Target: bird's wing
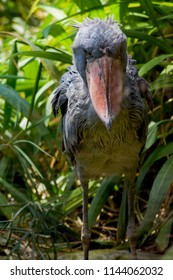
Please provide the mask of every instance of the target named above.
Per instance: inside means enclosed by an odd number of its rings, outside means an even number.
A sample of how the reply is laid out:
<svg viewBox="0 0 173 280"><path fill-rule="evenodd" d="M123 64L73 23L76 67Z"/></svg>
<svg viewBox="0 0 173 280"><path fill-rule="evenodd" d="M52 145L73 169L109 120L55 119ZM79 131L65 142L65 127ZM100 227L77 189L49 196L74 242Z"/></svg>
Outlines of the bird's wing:
<svg viewBox="0 0 173 280"><path fill-rule="evenodd" d="M61 110L62 118L62 130L63 128L63 119L64 119L67 112L68 104L68 91L73 78L72 74L73 72L73 68L71 65L69 68L69 71L63 74L60 81L60 85L58 87L53 93L52 106L53 112L55 116L58 114L58 110L60 109ZM62 143L62 150L65 151L64 138L63 136ZM63 135L64 137L64 134Z"/></svg>
<svg viewBox="0 0 173 280"><path fill-rule="evenodd" d="M148 83L143 78L138 75L138 70L135 65L136 61L136 60L130 58L129 56L128 58L127 71L126 69L127 74L129 87L131 88L131 92L130 96L131 104L129 112L129 116L131 120L131 125L133 129L134 132L135 130L139 141L144 145L146 140L147 132L147 127L148 119L146 107L143 102L142 99L143 98L146 100L151 110L152 108L152 102L150 90Z"/></svg>
<svg viewBox="0 0 173 280"><path fill-rule="evenodd" d="M83 97L85 94L83 88L83 83L81 78L73 65L68 68L69 71L64 74L61 79L59 87L54 91L52 102L52 108L55 115L58 113L59 107L62 115L62 124L63 138L62 145L63 151L65 151L69 157L72 163L74 162L74 154L80 138L80 132L81 112L81 108L84 102Z"/></svg>
<svg viewBox="0 0 173 280"><path fill-rule="evenodd" d="M141 95L141 97L142 97L146 100L149 107L152 112L153 108L153 104L152 97L149 84L147 82L145 79L139 76L138 75L137 82L136 80L139 90L139 91Z"/></svg>
<svg viewBox="0 0 173 280"><path fill-rule="evenodd" d="M69 67L69 71L63 74L62 78L61 76L60 84L56 90L55 90L53 94L52 105L53 112L56 117L57 114L60 107L61 110L62 116L65 115L66 111L67 111L68 99L67 95L68 89L72 81L72 78L71 71L73 71L72 67Z"/></svg>
<svg viewBox="0 0 173 280"><path fill-rule="evenodd" d="M128 59L127 70L127 74L129 78L131 85L132 85L137 88L141 96L141 97L145 99L151 111L153 110L153 106L152 97L149 84L147 82L145 79L138 75L138 70L135 66L136 62L136 60L132 59L129 55Z"/></svg>

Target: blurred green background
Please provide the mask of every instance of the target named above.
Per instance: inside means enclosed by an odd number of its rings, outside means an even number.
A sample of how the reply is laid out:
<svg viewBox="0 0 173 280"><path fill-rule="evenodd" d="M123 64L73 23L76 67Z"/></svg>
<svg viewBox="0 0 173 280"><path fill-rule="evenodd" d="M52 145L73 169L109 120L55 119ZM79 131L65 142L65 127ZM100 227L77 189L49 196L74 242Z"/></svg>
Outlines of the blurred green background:
<svg viewBox="0 0 173 280"><path fill-rule="evenodd" d="M138 172L136 176L136 190L135 211L138 228L138 245L140 249L148 254L153 254L173 259L173 106L173 4L171 0L165 1L142 0L138 1L119 0L115 1L101 0L88 0L84 1L38 0L2 0L0 4L0 157L0 259L56 259L69 252L78 254L82 249L80 239L82 203L81 189L74 170L70 166L65 156L61 151L61 116L54 117L51 110L51 95L54 89L58 86L60 77L71 63L71 46L76 32L72 26L77 21L81 22L86 17L97 17L104 18L111 15L119 22L128 39L128 53L136 60L140 75L144 77L150 84L153 98L154 108L153 112L149 111L149 130L146 146L142 154ZM126 240L126 196L123 192L122 183L116 178L97 181L90 182L89 191L90 210L89 215L89 224L93 227L91 249L129 249Z"/></svg>

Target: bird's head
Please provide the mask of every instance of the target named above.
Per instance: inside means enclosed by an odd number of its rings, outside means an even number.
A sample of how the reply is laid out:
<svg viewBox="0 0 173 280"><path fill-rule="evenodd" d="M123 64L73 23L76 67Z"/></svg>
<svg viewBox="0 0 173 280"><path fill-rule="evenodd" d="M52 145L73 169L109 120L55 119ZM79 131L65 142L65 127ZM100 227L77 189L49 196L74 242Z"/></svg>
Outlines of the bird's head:
<svg viewBox="0 0 173 280"><path fill-rule="evenodd" d="M126 37L117 24L111 17L104 20L96 19L95 20L87 19L77 27L78 31L75 38L73 46L73 61L79 73L83 79L88 89L93 106L97 114L109 130L113 120L120 110L122 100L127 60L126 45Z"/></svg>

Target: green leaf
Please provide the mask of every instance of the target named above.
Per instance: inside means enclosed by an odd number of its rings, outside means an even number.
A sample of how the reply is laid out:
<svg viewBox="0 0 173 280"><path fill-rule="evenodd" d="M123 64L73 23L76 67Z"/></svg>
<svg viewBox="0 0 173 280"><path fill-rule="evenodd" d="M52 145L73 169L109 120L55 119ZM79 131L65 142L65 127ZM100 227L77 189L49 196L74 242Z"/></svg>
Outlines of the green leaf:
<svg viewBox="0 0 173 280"><path fill-rule="evenodd" d="M35 51L31 51L19 52L12 56L10 57L23 56L29 56L38 58L42 58L52 60L59 61L63 63L71 64L72 60L70 55L60 50L52 51L45 51L33 50Z"/></svg>
<svg viewBox="0 0 173 280"><path fill-rule="evenodd" d="M120 179L120 177L114 176L113 177L109 177L104 179L101 185L98 189L89 209L88 217L89 221L89 227L93 228L92 227L96 221L97 217L100 213L107 199L111 193L114 188L115 184L119 183Z"/></svg>
<svg viewBox="0 0 173 280"><path fill-rule="evenodd" d="M166 59L170 57L173 57L173 54L164 54L166 55L161 55L154 58L149 61L142 66L139 71L139 75L143 76L145 74L152 69L161 62Z"/></svg>
<svg viewBox="0 0 173 280"><path fill-rule="evenodd" d="M32 115L34 108L36 94L38 90L39 86L39 82L41 77L42 66L42 62L41 64L40 62L37 73L35 80L35 84L33 90L31 102L28 116L26 127L28 127L28 125L32 116Z"/></svg>
<svg viewBox="0 0 173 280"><path fill-rule="evenodd" d="M155 142L157 138L158 124L159 123L156 123L152 121L151 121L148 127L148 132L145 146L144 150L146 150L150 148Z"/></svg>
<svg viewBox="0 0 173 280"><path fill-rule="evenodd" d="M81 188L77 188L71 191L68 190L68 183L70 183L71 182L67 182L67 188L68 196L67 198L65 194L63 197L64 210L67 215L68 214L75 210L77 207L82 206L83 201L82 200L82 192ZM96 184L92 182L89 184L88 191L88 196L91 197L95 192ZM65 198L65 203L64 201Z"/></svg>
<svg viewBox="0 0 173 280"><path fill-rule="evenodd" d="M173 222L173 211L171 214L170 212L170 217L168 217L168 218L162 226L159 232L155 241L156 244L159 249L160 252L166 251L165 250L168 246L170 238L171 231Z"/></svg>
<svg viewBox="0 0 173 280"><path fill-rule="evenodd" d="M0 160L0 177L3 177L3 179L6 175L6 171L8 167L10 160L8 157L4 156L1 155ZM0 144L0 152L3 148L7 148L7 146L2 144L1 146Z"/></svg>
<svg viewBox="0 0 173 280"><path fill-rule="evenodd" d="M14 145L21 143L25 143L30 144L39 150L46 155L52 158L52 156L48 153L45 151L35 143L29 140L23 140L25 139L21 140L18 140L14 141Z"/></svg>
<svg viewBox="0 0 173 280"><path fill-rule="evenodd" d="M158 128L159 126L164 124L167 123L173 123L173 120L167 119L160 121L156 123L152 121L149 125L148 129L148 133L146 142L144 150L145 151L151 147L155 142L157 138L157 134Z"/></svg>
<svg viewBox="0 0 173 280"><path fill-rule="evenodd" d="M45 38L49 37L47 36L50 35L54 37L57 37L57 33L59 35L65 33L65 30L61 27L63 26L55 24L51 24L47 26L46 27L42 32Z"/></svg>
<svg viewBox="0 0 173 280"><path fill-rule="evenodd" d="M168 260L172 261L173 251L173 244L166 252L162 258L162 260Z"/></svg>
<svg viewBox="0 0 173 280"><path fill-rule="evenodd" d="M18 64L18 57L13 57L17 52L17 42L15 41L13 45L12 53L11 54L11 58L9 62L8 74L9 76L7 79L7 80L6 84L14 88L15 88L16 84L16 80L15 79L11 79L10 75L15 76L17 76L18 70L17 66Z"/></svg>
<svg viewBox="0 0 173 280"><path fill-rule="evenodd" d="M122 28L123 32L125 33L127 37L137 38L143 41L147 41L148 42L154 46L158 46L160 49L166 53L173 53L173 49L171 45L166 42L162 39L159 39L152 36L144 33L145 32L141 32L133 30L126 29Z"/></svg>
<svg viewBox="0 0 173 280"><path fill-rule="evenodd" d="M25 203L29 201L29 199L23 191L20 191L11 184L10 184L0 177L0 184L2 184L4 186L8 193L9 193L18 201L23 202Z"/></svg>
<svg viewBox="0 0 173 280"><path fill-rule="evenodd" d="M158 147L150 154L140 170L140 173L137 179L136 184L136 189L137 193L139 193L141 189L142 185L142 183L145 177L153 163L158 160L169 155L173 153L173 143L171 142L164 146Z"/></svg>
<svg viewBox="0 0 173 280"><path fill-rule="evenodd" d="M67 215L72 211L76 209L78 207L82 205L82 192L80 188L77 188L73 190L69 193L69 197L67 199L65 196L66 202L64 206L64 210Z"/></svg>
<svg viewBox="0 0 173 280"><path fill-rule="evenodd" d="M87 8L89 9L95 7L102 7L102 5L100 1L101 0L86 0L88 1L75 0L74 2L76 3L83 13Z"/></svg>
<svg viewBox="0 0 173 280"><path fill-rule="evenodd" d="M30 46L32 50L37 52L38 51L42 52L42 49L34 44L29 40L23 37L16 33L8 32L0 32L0 33L11 36L19 40L18 44L19 43L26 45L25 44ZM56 67L55 66L49 59L43 58L40 58L42 62L42 63L47 71L53 79L57 80L59 76L59 73ZM18 54L16 54L14 55L9 57L11 58L16 56ZM42 54L43 56L44 57L46 55Z"/></svg>
<svg viewBox="0 0 173 280"><path fill-rule="evenodd" d="M164 164L157 175L152 187L149 198L147 206L147 209L143 220L141 224L138 229L138 235L140 236L144 236L152 227L155 216L159 211L161 207L162 202L163 202L171 184L173 180L173 156L171 156Z"/></svg>
<svg viewBox="0 0 173 280"><path fill-rule="evenodd" d="M34 163L30 158L21 148L16 145L13 145L14 152L16 150L17 150L24 160L31 166L33 171L36 171L38 175L42 178L44 177L42 175Z"/></svg>
<svg viewBox="0 0 173 280"><path fill-rule="evenodd" d="M12 57L9 62L8 72L8 76L9 76L7 79L6 84L11 87L15 88L16 86L16 79L11 78L10 76L17 76L18 70L18 66L17 68L18 62L18 57ZM12 112L12 109L8 102L5 102L4 111L5 118L4 119L4 130L8 127L10 120ZM12 51L12 55L16 54L17 52L17 45L16 40L13 45Z"/></svg>
<svg viewBox="0 0 173 280"><path fill-rule="evenodd" d="M6 75L0 75L0 79L13 79L18 80L16 79L25 80L29 80L29 78L21 76L9 75L10 74Z"/></svg>
<svg viewBox="0 0 173 280"><path fill-rule="evenodd" d="M14 211L12 207L9 203L8 200L4 194L0 192L0 211L7 219L11 220L12 216Z"/></svg>
<svg viewBox="0 0 173 280"><path fill-rule="evenodd" d="M61 9L59 9L51 5L39 4L38 7L44 10L52 15L58 20L60 20L66 17L66 16L65 12Z"/></svg>
<svg viewBox="0 0 173 280"><path fill-rule="evenodd" d="M173 87L173 75L167 75L169 76L165 75L167 76L163 75L160 75L158 79L151 83L150 84L151 90L156 90L156 91L160 89L168 88L172 89Z"/></svg>
<svg viewBox="0 0 173 280"><path fill-rule="evenodd" d="M30 105L27 101L27 100L23 98L12 88L6 85L2 85L1 83L0 88L0 95L14 108L19 112L23 114L26 118L28 118L30 110ZM42 136L43 135L48 134L48 130L47 129L41 121L38 125L38 128ZM41 118L35 109L34 111L33 109L32 114L30 120L33 122L35 122L41 119Z"/></svg>
<svg viewBox="0 0 173 280"><path fill-rule="evenodd" d="M24 99L12 88L6 85L2 85L1 83L0 88L0 95L13 107L19 112L21 112L24 116L28 117L30 105L26 100L27 99Z"/></svg>
<svg viewBox="0 0 173 280"><path fill-rule="evenodd" d="M156 26L162 36L162 32L161 29L157 20L156 13L154 9L154 6L151 0L140 0L138 1L142 4L141 5L148 15L150 20L153 22L153 26L155 27Z"/></svg>

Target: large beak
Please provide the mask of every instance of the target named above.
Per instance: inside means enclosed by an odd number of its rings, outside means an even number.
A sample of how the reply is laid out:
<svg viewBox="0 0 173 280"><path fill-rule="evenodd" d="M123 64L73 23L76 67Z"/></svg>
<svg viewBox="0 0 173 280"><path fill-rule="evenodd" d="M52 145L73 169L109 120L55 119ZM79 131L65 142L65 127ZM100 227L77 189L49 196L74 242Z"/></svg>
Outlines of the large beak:
<svg viewBox="0 0 173 280"><path fill-rule="evenodd" d="M97 59L93 62L88 63L86 73L87 82L92 103L97 114L109 130L111 128L113 119L115 118L118 113L120 109L122 99L123 87L123 72L122 67L118 58L116 59L105 55L102 57Z"/></svg>

